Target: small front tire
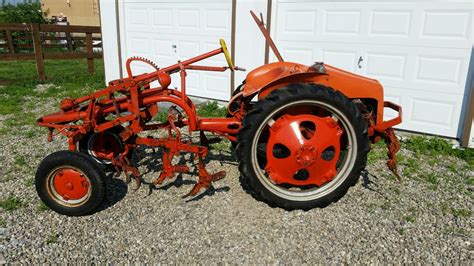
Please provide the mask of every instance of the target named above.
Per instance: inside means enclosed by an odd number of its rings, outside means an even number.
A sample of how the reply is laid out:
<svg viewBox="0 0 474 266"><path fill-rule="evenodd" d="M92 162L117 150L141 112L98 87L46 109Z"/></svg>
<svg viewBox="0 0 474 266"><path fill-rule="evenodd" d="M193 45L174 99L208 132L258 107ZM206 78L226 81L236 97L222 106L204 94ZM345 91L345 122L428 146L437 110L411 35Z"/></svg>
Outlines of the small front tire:
<svg viewBox="0 0 474 266"><path fill-rule="evenodd" d="M105 195L105 174L99 165L90 157L75 151L58 151L47 156L40 164L37 170L35 178L35 184L37 192L41 200L51 209L58 213L69 216L80 216L92 214L99 206L103 202Z"/></svg>

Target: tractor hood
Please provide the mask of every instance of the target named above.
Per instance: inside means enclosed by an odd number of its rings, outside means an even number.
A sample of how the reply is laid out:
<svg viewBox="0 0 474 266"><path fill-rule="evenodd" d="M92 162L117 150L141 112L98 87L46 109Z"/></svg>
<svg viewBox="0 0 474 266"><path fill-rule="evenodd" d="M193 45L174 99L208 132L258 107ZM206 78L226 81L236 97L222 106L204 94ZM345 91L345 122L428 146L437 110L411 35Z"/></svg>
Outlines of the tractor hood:
<svg viewBox="0 0 474 266"><path fill-rule="evenodd" d="M373 98L382 100L383 90L382 86L377 80L365 77L322 63L316 63L310 66L289 62L276 62L261 66L249 72L246 78L246 83L243 89L243 96L245 97L259 93L259 98L264 97L273 90L292 83L315 83L322 84L340 91L350 98Z"/></svg>

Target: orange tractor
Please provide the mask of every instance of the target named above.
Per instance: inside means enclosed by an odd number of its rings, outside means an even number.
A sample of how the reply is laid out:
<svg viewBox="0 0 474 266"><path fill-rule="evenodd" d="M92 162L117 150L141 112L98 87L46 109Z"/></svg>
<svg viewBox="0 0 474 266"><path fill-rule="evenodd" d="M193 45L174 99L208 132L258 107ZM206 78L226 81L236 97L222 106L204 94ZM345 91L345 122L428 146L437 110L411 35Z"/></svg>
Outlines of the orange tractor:
<svg viewBox="0 0 474 266"><path fill-rule="evenodd" d="M388 167L396 174L395 156L399 146L392 127L401 122L401 107L383 100L383 88L378 81L353 74L323 63L318 63L308 66L283 60L263 23L263 18L251 13L278 60L250 71L242 85L237 88L228 104L228 115L224 118L207 118L196 115L196 107L186 94L186 71L235 71L244 69L234 66L224 41L220 40L220 47L212 51L167 67L159 68L151 61L141 58L129 58L126 64L128 77L110 82L106 88L81 98L66 98L60 102L60 111L39 118L36 124L49 128L48 141L52 140L54 135L61 134L67 137L70 150L56 152L46 157L38 167L35 180L37 192L46 205L58 213L74 216L94 213L105 197L106 171L111 170L125 174L127 181L135 180L138 188L142 181L138 168L133 164L132 155L139 145L162 149L162 171L150 186L157 186L177 173L190 171L187 164L173 164L173 158L184 152L192 153L193 161L197 161L198 180L187 196L194 196L203 188L209 188L216 181L226 176L224 171L211 174L206 170L204 162L211 140L205 132L229 139L233 144L242 177L258 199L287 210L323 207L341 198L358 179L365 166L371 143L384 139L388 147ZM223 53L229 65L222 67L197 65L197 62ZM136 75L132 74L130 64L135 61L141 61L155 68L155 72ZM158 114L161 101L171 103L165 122L152 119ZM173 73L179 73L181 84L180 90L169 88ZM182 136L182 131L199 132L200 145L193 143L191 138ZM394 109L400 115L388 121L383 120L384 108ZM143 136L142 131L161 131L160 137ZM159 87L151 87L151 82L159 82Z"/></svg>

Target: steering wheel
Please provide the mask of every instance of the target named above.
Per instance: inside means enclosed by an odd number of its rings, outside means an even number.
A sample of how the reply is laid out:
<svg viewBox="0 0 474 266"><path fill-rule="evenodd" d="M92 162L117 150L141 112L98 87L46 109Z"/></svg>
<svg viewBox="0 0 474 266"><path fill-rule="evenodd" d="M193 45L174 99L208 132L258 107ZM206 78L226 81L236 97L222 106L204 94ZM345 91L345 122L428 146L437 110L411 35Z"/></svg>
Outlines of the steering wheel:
<svg viewBox="0 0 474 266"><path fill-rule="evenodd" d="M233 71L234 71L235 67L232 61L231 57L229 53L224 39L220 39L220 44L225 57L228 64L230 70Z"/></svg>

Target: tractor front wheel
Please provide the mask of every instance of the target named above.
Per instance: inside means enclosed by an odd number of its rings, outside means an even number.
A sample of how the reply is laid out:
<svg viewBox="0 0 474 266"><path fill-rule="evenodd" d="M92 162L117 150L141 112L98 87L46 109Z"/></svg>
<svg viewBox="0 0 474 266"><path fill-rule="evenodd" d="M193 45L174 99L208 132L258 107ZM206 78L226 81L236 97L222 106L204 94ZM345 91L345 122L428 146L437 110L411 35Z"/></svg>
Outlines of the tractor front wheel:
<svg viewBox="0 0 474 266"><path fill-rule="evenodd" d="M70 216L80 216L93 213L102 202L105 195L105 174L99 165L90 157L78 152L70 151L61 151L50 154L40 164L37 170L35 178L35 183L37 192L41 200L50 208L56 212Z"/></svg>
<svg viewBox="0 0 474 266"><path fill-rule="evenodd" d="M366 125L358 108L344 95L325 86L314 84L292 84L287 87L278 89L256 104L244 119L243 126L238 135L237 155L243 180L256 192L255 196L273 206L281 207L288 210L297 209L307 210L316 207L324 207L342 197L357 181L361 171L365 168L367 155L369 149Z"/></svg>

